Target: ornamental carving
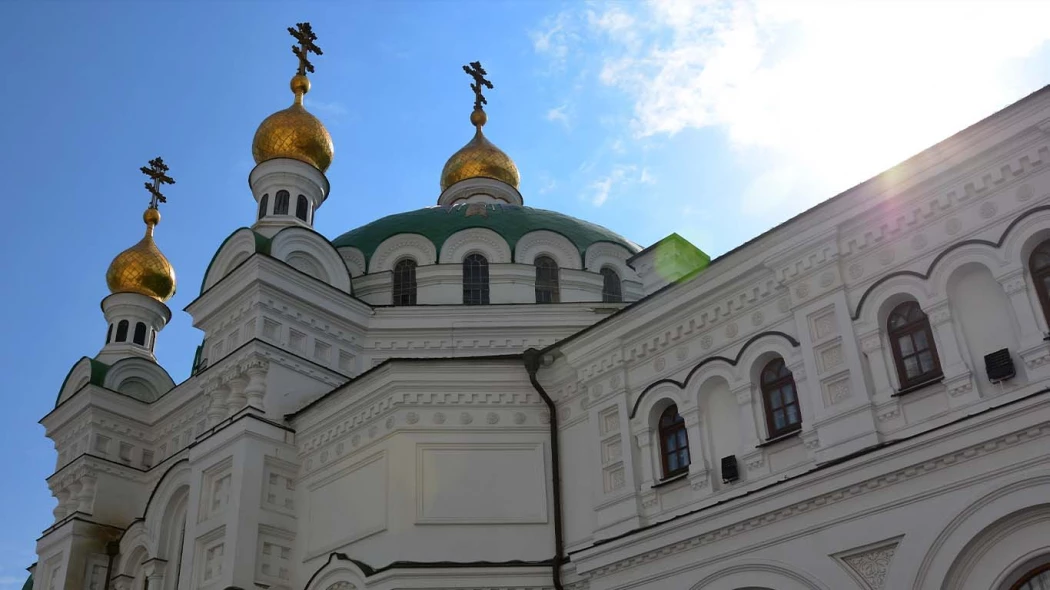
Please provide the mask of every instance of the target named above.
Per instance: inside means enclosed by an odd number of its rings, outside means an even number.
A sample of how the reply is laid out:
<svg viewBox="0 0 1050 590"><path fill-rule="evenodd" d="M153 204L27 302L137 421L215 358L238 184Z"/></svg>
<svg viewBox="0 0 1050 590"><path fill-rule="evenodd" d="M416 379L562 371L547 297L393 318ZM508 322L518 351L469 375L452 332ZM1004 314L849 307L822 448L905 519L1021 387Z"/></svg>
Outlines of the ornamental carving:
<svg viewBox="0 0 1050 590"><path fill-rule="evenodd" d="M494 412L489 412L486 416L486 422L491 425L495 425L499 422L500 418L498 414Z"/></svg>
<svg viewBox="0 0 1050 590"><path fill-rule="evenodd" d="M954 235L958 233L961 229L962 224L958 218L953 217L947 220L945 224L945 230L948 235Z"/></svg>
<svg viewBox="0 0 1050 590"><path fill-rule="evenodd" d="M663 371L666 367L666 361L664 357L659 357L654 360L654 369L658 372Z"/></svg>
<svg viewBox="0 0 1050 590"><path fill-rule="evenodd" d="M826 288L832 285L835 279L835 274L830 271L823 273L820 279L820 287Z"/></svg>
<svg viewBox="0 0 1050 590"><path fill-rule="evenodd" d="M928 242L926 236L920 233L912 237L911 243L913 250L919 251L923 249L927 246Z"/></svg>
<svg viewBox="0 0 1050 590"><path fill-rule="evenodd" d="M356 590L356 586L349 582L338 582L329 586L326 590Z"/></svg>
<svg viewBox="0 0 1050 590"><path fill-rule="evenodd" d="M1018 201L1023 202L1030 200L1034 195L1034 190L1031 185L1023 184L1017 189L1016 193L1016 197Z"/></svg>
<svg viewBox="0 0 1050 590"><path fill-rule="evenodd" d="M763 312L757 311L752 314L751 319L752 326L756 327L761 326L764 320Z"/></svg>
<svg viewBox="0 0 1050 590"><path fill-rule="evenodd" d="M725 329L725 333L727 337L732 338L738 336L739 330L735 322L730 322Z"/></svg>
<svg viewBox="0 0 1050 590"><path fill-rule="evenodd" d="M847 567L847 571L852 574L854 578L869 590L884 590L886 575L898 545L896 541L891 544L838 558Z"/></svg>
<svg viewBox="0 0 1050 590"><path fill-rule="evenodd" d="M513 420L516 425L521 425L525 423L526 419L526 415L521 412L516 412L513 417Z"/></svg>
<svg viewBox="0 0 1050 590"><path fill-rule="evenodd" d="M713 344L713 337L709 334L705 334L701 339L701 345L702 349L706 350L710 349Z"/></svg>
<svg viewBox="0 0 1050 590"><path fill-rule="evenodd" d="M446 420L444 413L440 412L436 412L433 417L433 422L436 424L443 424Z"/></svg>
<svg viewBox="0 0 1050 590"><path fill-rule="evenodd" d="M862 263L853 263L849 268L849 275L854 279L860 279L863 275L864 269Z"/></svg>
<svg viewBox="0 0 1050 590"><path fill-rule="evenodd" d="M997 206L992 202L986 202L980 207L979 212L980 216L985 219L989 219L993 217L997 212Z"/></svg>
<svg viewBox="0 0 1050 590"><path fill-rule="evenodd" d="M878 258L880 263L884 266L888 266L894 261L895 257L895 253L892 247L887 247L879 253Z"/></svg>

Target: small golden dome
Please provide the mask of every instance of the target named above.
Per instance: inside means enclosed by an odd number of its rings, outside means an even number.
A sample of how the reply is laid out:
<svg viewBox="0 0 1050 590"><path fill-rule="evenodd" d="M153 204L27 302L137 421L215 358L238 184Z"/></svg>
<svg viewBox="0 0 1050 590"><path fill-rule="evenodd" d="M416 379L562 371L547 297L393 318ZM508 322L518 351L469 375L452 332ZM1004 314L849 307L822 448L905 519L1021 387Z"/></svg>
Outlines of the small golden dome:
<svg viewBox="0 0 1050 590"><path fill-rule="evenodd" d="M310 83L306 75L297 75L292 78L290 86L295 96L294 103L288 108L274 113L265 119L258 128L253 139L252 150L254 159L257 164L276 158L291 158L310 164L322 172L326 171L331 164L334 152L334 146L330 135L321 122L303 107L303 96L310 90Z"/></svg>
<svg viewBox="0 0 1050 590"><path fill-rule="evenodd" d="M476 126L476 133L472 140L450 157L443 168L440 185L442 191L459 182L471 178L489 178L501 181L518 189L520 181L519 172L513 160L484 136L482 129L488 118L483 110L475 109L471 115L471 122Z"/></svg>
<svg viewBox="0 0 1050 590"><path fill-rule="evenodd" d="M106 280L111 293L137 293L151 297L163 303L170 299L175 294L176 286L175 272L171 264L160 251L153 240L153 229L160 219L160 215L157 209L151 207L144 213L143 218L147 226L146 234L137 244L117 255L111 263L106 274Z"/></svg>

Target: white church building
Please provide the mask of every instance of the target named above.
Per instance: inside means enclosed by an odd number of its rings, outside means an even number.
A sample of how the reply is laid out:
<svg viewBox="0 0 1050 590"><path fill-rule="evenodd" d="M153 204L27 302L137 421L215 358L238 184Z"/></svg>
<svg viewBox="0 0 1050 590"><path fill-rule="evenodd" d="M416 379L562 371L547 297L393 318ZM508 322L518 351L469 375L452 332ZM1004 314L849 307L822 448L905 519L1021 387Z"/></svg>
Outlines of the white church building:
<svg viewBox="0 0 1050 590"><path fill-rule="evenodd" d="M644 248L598 225L526 205L515 163L483 134L485 73L477 62L466 68L475 81L474 137L445 163L436 199L328 239L311 229L330 192L331 137L304 105L314 36L305 23L298 28L300 68L291 83L295 103L263 120L254 138L250 185L258 221L232 231L209 262L199 294L185 309L203 335L190 378L176 384L151 352L171 314L176 275L152 238L168 170L159 159L143 170L153 179L144 239L115 258L108 273L103 349L74 363L42 423L58 454L49 487L55 499L54 521L39 537L27 587L39 590L474 590L1047 590L1050 580L1050 86L713 260L677 234Z"/></svg>

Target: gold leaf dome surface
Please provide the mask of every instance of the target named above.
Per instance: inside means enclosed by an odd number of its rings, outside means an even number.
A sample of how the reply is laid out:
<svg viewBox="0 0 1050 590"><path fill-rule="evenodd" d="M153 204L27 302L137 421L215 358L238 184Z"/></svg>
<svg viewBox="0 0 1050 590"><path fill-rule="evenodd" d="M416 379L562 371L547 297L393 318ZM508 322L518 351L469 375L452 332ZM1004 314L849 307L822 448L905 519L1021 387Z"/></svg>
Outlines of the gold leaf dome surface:
<svg viewBox="0 0 1050 590"><path fill-rule="evenodd" d="M331 136L319 119L307 111L303 105L302 97L309 88L309 82L305 76L295 76L292 81L291 86L295 96L295 101L289 108L277 111L262 121L253 138L252 151L256 164L276 158L291 158L310 164L322 172L327 170L333 160L334 148Z"/></svg>
<svg viewBox="0 0 1050 590"><path fill-rule="evenodd" d="M481 129L486 120L484 112L477 109L471 116L471 121L476 125L476 132L472 140L450 157L443 168L440 185L442 191L461 181L472 178L489 178L501 181L518 189L520 181L519 171L511 158L487 139Z"/></svg>
<svg viewBox="0 0 1050 590"><path fill-rule="evenodd" d="M151 208L143 215L147 225L146 234L138 243L117 255L110 264L106 274L106 280L111 293L137 293L151 297L163 303L170 299L175 294L176 286L175 272L172 266L153 241L153 227L159 220L159 214L156 209Z"/></svg>

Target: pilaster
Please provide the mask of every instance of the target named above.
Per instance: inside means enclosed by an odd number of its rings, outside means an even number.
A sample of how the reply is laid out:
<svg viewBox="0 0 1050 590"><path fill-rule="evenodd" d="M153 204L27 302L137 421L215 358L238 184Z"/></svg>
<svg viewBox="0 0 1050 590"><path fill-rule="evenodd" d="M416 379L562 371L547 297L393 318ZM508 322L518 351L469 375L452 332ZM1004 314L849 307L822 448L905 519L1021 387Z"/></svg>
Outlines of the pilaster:
<svg viewBox="0 0 1050 590"><path fill-rule="evenodd" d="M954 408L978 401L979 394L974 384L971 369L964 359L958 338L951 320L951 311L947 300L943 300L923 310L928 316L941 361L945 387L948 393L949 405Z"/></svg>

